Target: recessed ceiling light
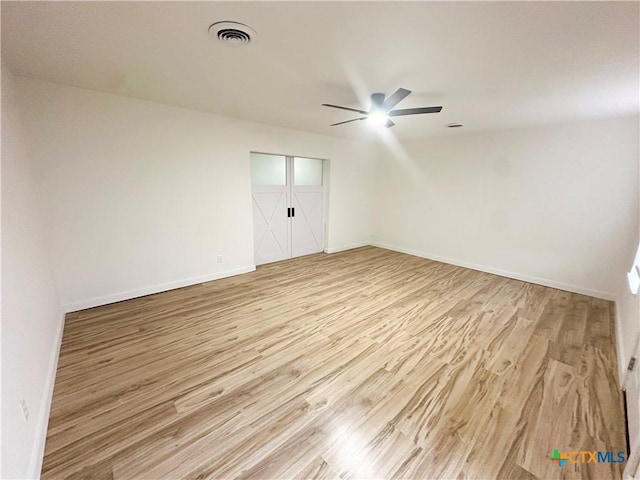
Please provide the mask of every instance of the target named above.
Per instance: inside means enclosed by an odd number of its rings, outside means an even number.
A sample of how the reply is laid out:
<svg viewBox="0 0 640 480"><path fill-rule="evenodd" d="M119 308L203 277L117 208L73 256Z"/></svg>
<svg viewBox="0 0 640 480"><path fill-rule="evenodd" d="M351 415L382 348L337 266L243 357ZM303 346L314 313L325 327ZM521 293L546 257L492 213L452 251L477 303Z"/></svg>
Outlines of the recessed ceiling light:
<svg viewBox="0 0 640 480"><path fill-rule="evenodd" d="M229 21L213 23L209 28L209 34L216 38L223 43L230 46L240 46L248 44L257 37L257 33L250 27L242 23Z"/></svg>
<svg viewBox="0 0 640 480"><path fill-rule="evenodd" d="M459 123L452 123L445 125L449 128L456 128L463 127L463 124Z"/></svg>

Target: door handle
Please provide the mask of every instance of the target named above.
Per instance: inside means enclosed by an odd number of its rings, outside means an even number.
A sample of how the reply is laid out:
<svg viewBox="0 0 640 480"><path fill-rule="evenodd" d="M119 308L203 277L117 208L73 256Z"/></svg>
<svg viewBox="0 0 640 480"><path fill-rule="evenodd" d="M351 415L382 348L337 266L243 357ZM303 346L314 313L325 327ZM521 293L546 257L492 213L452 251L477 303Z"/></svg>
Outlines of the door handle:
<svg viewBox="0 0 640 480"><path fill-rule="evenodd" d="M290 218L291 216L291 208L289 208L291 207L287 208L287 217Z"/></svg>
<svg viewBox="0 0 640 480"><path fill-rule="evenodd" d="M293 206L291 209L291 216L294 217L295 217L295 209Z"/></svg>

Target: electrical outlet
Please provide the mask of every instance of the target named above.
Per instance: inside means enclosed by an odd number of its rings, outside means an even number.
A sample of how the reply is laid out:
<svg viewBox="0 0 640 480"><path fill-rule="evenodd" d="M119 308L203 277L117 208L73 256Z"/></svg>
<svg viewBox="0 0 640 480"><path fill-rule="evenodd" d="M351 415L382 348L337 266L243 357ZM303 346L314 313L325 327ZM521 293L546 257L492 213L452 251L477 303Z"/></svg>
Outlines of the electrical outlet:
<svg viewBox="0 0 640 480"><path fill-rule="evenodd" d="M25 399L21 399L19 403L22 410L23 416L25 420L25 422L28 422L29 417L29 413L27 405Z"/></svg>
<svg viewBox="0 0 640 480"><path fill-rule="evenodd" d="M217 258L217 263L219 264L223 263L223 257L222 255L218 255Z"/></svg>

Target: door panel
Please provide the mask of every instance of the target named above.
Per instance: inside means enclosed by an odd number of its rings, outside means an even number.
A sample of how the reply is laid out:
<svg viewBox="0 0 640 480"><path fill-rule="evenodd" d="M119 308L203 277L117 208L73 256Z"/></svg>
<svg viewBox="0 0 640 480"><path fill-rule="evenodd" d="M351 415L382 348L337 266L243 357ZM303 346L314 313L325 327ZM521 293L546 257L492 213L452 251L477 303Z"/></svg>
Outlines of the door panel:
<svg viewBox="0 0 640 480"><path fill-rule="evenodd" d="M300 186L321 186L323 182L323 161L318 159L305 158L301 157L293 157L294 168L293 185Z"/></svg>
<svg viewBox="0 0 640 480"><path fill-rule="evenodd" d="M288 187L260 187L254 186L252 195L253 199L254 236L254 260L257 265L291 258L290 231L289 220L286 215L289 202Z"/></svg>
<svg viewBox="0 0 640 480"><path fill-rule="evenodd" d="M630 456L625 467L623 478L626 480L636 479L640 479L640 365L636 365L633 371L627 372L627 376L625 380L625 388L627 401L628 429L629 427ZM640 360L640 342L636 348L634 357Z"/></svg>
<svg viewBox="0 0 640 480"><path fill-rule="evenodd" d="M251 153L250 155L251 171L252 185L275 186L283 186L287 185L288 171L287 165L288 161L286 157L281 155L271 155L267 154Z"/></svg>
<svg viewBox="0 0 640 480"><path fill-rule="evenodd" d="M637 363L632 371L625 371L623 380L627 403L627 413L630 454L624 472L624 479L640 479L640 365ZM635 347L631 356L636 357L636 363L640 360L640 324L637 320L637 313L638 303L636 298L633 304L636 315L629 314L629 321L621 322L621 338L625 339L626 345L634 345L628 341L635 339ZM628 275L629 288L634 295L638 295L635 283L640 267L640 245L639 245L630 271ZM623 361L627 361L626 357Z"/></svg>
<svg viewBox="0 0 640 480"><path fill-rule="evenodd" d="M323 239L323 202L322 187L316 188L314 192L311 187L294 187L294 191L292 197L292 205L294 208L294 216L292 219L292 256L300 256L323 251L324 242Z"/></svg>

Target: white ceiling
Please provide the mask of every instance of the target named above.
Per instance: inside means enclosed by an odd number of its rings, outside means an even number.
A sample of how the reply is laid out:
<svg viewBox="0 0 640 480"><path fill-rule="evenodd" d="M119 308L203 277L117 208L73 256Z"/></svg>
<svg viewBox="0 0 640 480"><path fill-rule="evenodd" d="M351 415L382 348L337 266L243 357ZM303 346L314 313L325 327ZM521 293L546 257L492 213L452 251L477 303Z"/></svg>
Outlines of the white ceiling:
<svg viewBox="0 0 640 480"><path fill-rule="evenodd" d="M369 109L369 95L374 92L393 93L399 86L414 91L397 108L443 105L442 113L398 118L392 132L401 138L490 130L639 113L639 2L143 2L2 2L2 54L5 62L15 74L323 134L354 137L372 134L364 121L331 128L328 124L353 118L350 113L320 106L324 102ZM249 46L238 48L222 45L208 35L209 24L230 19L247 24L258 32L258 39ZM449 122L464 122L464 129L445 129Z"/></svg>

